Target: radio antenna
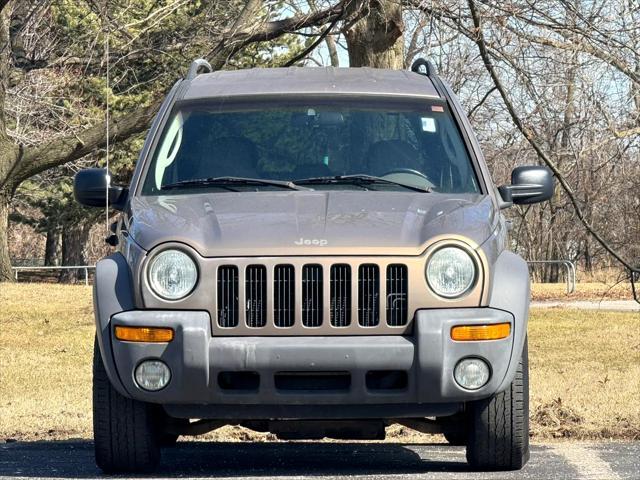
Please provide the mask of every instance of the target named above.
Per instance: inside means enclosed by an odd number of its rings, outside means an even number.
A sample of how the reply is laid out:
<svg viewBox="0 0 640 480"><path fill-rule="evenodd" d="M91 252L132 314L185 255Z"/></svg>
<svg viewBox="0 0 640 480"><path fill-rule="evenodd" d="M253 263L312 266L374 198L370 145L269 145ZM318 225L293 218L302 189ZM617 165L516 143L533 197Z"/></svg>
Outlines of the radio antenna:
<svg viewBox="0 0 640 480"><path fill-rule="evenodd" d="M107 2L105 2L105 6L103 14L103 22L106 22L105 33L106 77L106 110L105 114L106 134L106 160L105 164L106 168L106 196L105 203L106 227L108 233L110 231L109 220L109 191L111 180L109 166L110 142L110 54L109 50L110 38L110 34L109 23L107 15Z"/></svg>

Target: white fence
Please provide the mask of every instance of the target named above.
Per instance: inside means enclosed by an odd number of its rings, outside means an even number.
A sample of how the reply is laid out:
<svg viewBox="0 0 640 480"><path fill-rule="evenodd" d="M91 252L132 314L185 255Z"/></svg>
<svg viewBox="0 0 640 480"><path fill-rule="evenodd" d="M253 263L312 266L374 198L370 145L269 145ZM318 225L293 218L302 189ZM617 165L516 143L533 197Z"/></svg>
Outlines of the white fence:
<svg viewBox="0 0 640 480"><path fill-rule="evenodd" d="M568 294L575 292L576 286L576 269L574 264L568 260L530 260L526 262L531 265L546 264L555 264L564 266L567 270L566 281L567 285L566 290ZM11 267L15 273L15 280L18 280L20 271L58 270L84 270L84 275L85 285L89 284L89 269L95 269L95 266L88 266L25 266Z"/></svg>
<svg viewBox="0 0 640 480"><path fill-rule="evenodd" d="M576 286L576 270L575 266L571 261L567 260L530 260L526 262L531 265L544 264L552 264L563 265L567 270L566 280L567 286L567 294L575 292Z"/></svg>
<svg viewBox="0 0 640 480"><path fill-rule="evenodd" d="M19 266L17 267L12 267L12 269L15 273L15 280L17 281L19 278L19 272L24 271L56 270L84 270L84 275L85 285L89 285L89 269L95 269L95 266Z"/></svg>

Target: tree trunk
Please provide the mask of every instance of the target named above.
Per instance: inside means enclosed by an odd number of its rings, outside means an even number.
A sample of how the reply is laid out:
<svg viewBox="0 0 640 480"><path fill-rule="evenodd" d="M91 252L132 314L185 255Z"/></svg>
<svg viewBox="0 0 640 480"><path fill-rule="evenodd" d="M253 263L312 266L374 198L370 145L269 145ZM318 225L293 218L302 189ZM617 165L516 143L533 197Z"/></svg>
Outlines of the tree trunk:
<svg viewBox="0 0 640 480"><path fill-rule="evenodd" d="M61 264L60 262L62 253L62 241L60 230L57 225L49 225L46 234L45 254L44 263L45 266L57 266Z"/></svg>
<svg viewBox="0 0 640 480"><path fill-rule="evenodd" d="M91 225L79 224L66 226L62 233L62 266L82 266L87 264L85 249L88 241ZM72 283L83 277L84 274L82 270L62 270L59 279L61 282Z"/></svg>
<svg viewBox="0 0 640 480"><path fill-rule="evenodd" d="M369 11L367 15L353 25L350 29L345 32L349 57L350 67L360 67L364 66L377 68L404 69L404 54L403 33L404 27L401 3L393 0L372 0L369 5Z"/></svg>
<svg viewBox="0 0 640 480"><path fill-rule="evenodd" d="M328 35L325 40L326 45L328 50L332 68L333 67L339 67L340 65L335 38L331 35Z"/></svg>
<svg viewBox="0 0 640 480"><path fill-rule="evenodd" d="M593 273L593 262L591 250L591 239L588 235L585 239L584 250L584 271L590 274Z"/></svg>
<svg viewBox="0 0 640 480"><path fill-rule="evenodd" d="M12 272L9 254L8 237L8 225L9 203L9 199L10 197L8 193L0 191L0 282L5 281L13 281L14 278Z"/></svg>

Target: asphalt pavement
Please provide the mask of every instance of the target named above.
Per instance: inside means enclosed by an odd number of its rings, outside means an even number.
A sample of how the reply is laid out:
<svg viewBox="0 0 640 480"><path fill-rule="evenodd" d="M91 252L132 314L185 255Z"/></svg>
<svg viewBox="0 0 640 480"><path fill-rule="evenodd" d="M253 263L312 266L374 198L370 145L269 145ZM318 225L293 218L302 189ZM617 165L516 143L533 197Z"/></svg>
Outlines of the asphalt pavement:
<svg viewBox="0 0 640 480"><path fill-rule="evenodd" d="M582 479L615 480L640 478L640 442L624 443L583 443L565 442L532 446L531 459L522 471L514 472L475 472L468 469L463 448L435 444L413 445L385 443L333 443L315 442L293 443L231 443L179 442L175 448L164 450L162 464L153 478L183 478L258 479L262 480L310 478L319 479L351 479L355 478L378 479ZM78 479L102 477L94 463L92 443L87 441L20 442L0 444L0 479L24 478L33 479L68 478Z"/></svg>

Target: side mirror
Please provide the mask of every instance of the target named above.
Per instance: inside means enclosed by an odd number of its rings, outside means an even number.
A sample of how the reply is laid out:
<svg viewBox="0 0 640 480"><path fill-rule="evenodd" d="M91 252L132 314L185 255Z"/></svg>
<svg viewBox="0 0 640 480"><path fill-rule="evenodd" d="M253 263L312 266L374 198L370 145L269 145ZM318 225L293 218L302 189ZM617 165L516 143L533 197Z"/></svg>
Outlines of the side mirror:
<svg viewBox="0 0 640 480"><path fill-rule="evenodd" d="M530 204L537 203L549 200L553 195L555 187L555 183L553 175L549 168L541 166L521 166L514 169L511 176L511 185L505 185L498 188L501 197L504 202L503 208L516 204Z"/></svg>
<svg viewBox="0 0 640 480"><path fill-rule="evenodd" d="M96 168L80 170L74 177L74 196L77 202L83 205L91 207L100 207L104 208L106 205L107 189L109 196L109 205L118 210L122 210L126 202L128 195L128 189L120 186L108 186L108 173L106 169Z"/></svg>

